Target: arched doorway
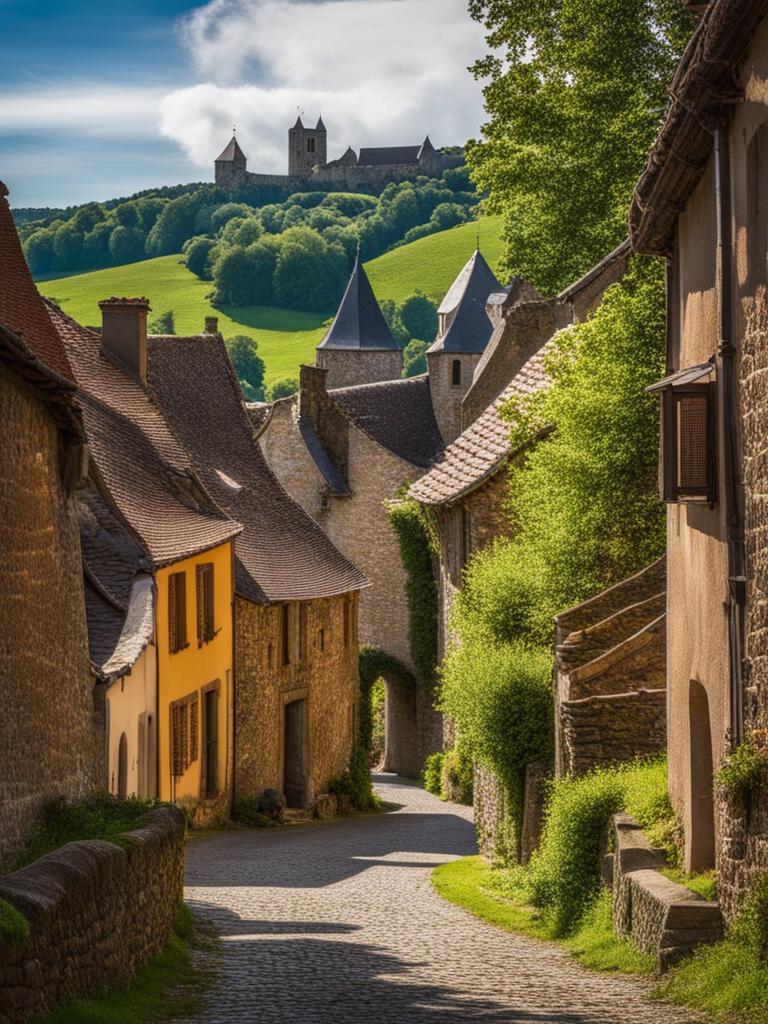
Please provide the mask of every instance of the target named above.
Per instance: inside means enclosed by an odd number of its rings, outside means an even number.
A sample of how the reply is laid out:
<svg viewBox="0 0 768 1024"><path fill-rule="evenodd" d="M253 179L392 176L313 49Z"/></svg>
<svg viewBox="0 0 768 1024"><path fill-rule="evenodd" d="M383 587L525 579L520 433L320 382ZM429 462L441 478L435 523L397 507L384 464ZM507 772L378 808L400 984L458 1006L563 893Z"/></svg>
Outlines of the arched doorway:
<svg viewBox="0 0 768 1024"><path fill-rule="evenodd" d="M123 732L120 737L118 749L118 768L117 797L122 800L126 799L127 795L127 736Z"/></svg>
<svg viewBox="0 0 768 1024"><path fill-rule="evenodd" d="M284 705L284 753L283 790L288 808L304 808L307 802L307 728L306 699L300 698Z"/></svg>
<svg viewBox="0 0 768 1024"><path fill-rule="evenodd" d="M715 863L715 835L713 781L713 757L708 696L704 686L696 681L691 681L689 692L689 728L690 758L689 765L690 807L689 826L686 837L686 870L691 872L713 868Z"/></svg>
<svg viewBox="0 0 768 1024"><path fill-rule="evenodd" d="M360 699L366 710L365 720L368 724L368 750L372 749L373 734L378 726L376 741L376 763L371 766L379 770L417 778L421 770L423 756L420 751L418 730L419 702L428 699L419 693L417 681L409 669L393 656L375 648L363 648L360 657Z"/></svg>

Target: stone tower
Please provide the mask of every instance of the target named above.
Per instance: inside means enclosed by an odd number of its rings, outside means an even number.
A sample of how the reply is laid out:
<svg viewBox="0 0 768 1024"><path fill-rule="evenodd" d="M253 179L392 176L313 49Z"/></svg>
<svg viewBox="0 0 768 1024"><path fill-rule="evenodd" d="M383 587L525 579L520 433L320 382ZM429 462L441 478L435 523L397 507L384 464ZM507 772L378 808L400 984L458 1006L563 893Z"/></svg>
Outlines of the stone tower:
<svg viewBox="0 0 768 1024"><path fill-rule="evenodd" d="M215 161L215 183L225 187L235 184L239 181L245 180L247 160L233 133L231 141Z"/></svg>
<svg viewBox="0 0 768 1024"><path fill-rule="evenodd" d="M348 285L336 316L327 334L316 350L316 366L327 369L326 386L330 389L397 379L402 375L403 353L393 338L369 283L358 254Z"/></svg>
<svg viewBox="0 0 768 1024"><path fill-rule="evenodd" d="M437 338L427 352L428 369L434 413L445 444L450 444L461 432L461 408L463 399L472 384L474 371L491 337L493 325L486 312L486 304L490 295L505 291L491 270L481 253L477 249L453 283L438 309L439 325Z"/></svg>
<svg viewBox="0 0 768 1024"><path fill-rule="evenodd" d="M320 116L314 129L304 128L300 115L293 128L289 129L289 162L288 173L290 177L298 177L305 178L310 176L315 166L324 166L327 162L327 131Z"/></svg>

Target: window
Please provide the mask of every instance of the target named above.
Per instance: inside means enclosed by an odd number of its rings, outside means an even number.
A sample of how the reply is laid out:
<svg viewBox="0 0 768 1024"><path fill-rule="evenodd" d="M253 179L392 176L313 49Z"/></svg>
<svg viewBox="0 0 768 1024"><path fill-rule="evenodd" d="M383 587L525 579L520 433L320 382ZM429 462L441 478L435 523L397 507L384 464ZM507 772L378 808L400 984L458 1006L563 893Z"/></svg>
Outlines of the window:
<svg viewBox="0 0 768 1024"><path fill-rule="evenodd" d="M461 362L459 359L453 359L451 366L451 378L452 386L461 386L462 371Z"/></svg>
<svg viewBox="0 0 768 1024"><path fill-rule="evenodd" d="M203 728L204 744L202 774L202 795L206 798L212 798L218 794L218 708L219 698L218 685L214 684L203 691Z"/></svg>
<svg viewBox="0 0 768 1024"><path fill-rule="evenodd" d="M215 635L214 622L214 568L212 562L196 566L196 598L197 620L197 632L198 646L212 641Z"/></svg>
<svg viewBox="0 0 768 1024"><path fill-rule="evenodd" d="M647 390L653 393L660 393L662 400L661 428L662 432L661 496L665 502L700 501L712 503L716 500L716 426L715 383L710 379L714 367L709 363L676 372Z"/></svg>
<svg viewBox="0 0 768 1024"><path fill-rule="evenodd" d="M315 153L315 147L316 141L314 137L307 138L307 152L311 153Z"/></svg>
<svg viewBox="0 0 768 1024"><path fill-rule="evenodd" d="M171 704L170 710L171 718L171 769L173 777L181 777L198 757L198 699L197 694L192 694Z"/></svg>
<svg viewBox="0 0 768 1024"><path fill-rule="evenodd" d="M186 616L186 572L176 572L169 575L168 627L169 631L169 653L175 653L184 649L188 646L187 641Z"/></svg>
<svg viewBox="0 0 768 1024"><path fill-rule="evenodd" d="M284 604L280 606L280 624L282 663L285 667L291 663L291 639L290 605Z"/></svg>

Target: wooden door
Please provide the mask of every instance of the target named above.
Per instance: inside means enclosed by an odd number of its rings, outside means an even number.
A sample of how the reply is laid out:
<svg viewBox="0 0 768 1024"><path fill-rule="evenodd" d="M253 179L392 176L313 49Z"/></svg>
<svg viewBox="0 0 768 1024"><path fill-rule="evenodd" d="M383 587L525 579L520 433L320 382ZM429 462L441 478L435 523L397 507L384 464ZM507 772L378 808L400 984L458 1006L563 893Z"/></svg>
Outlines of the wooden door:
<svg viewBox="0 0 768 1024"><path fill-rule="evenodd" d="M288 807L301 808L305 806L306 800L306 699L299 699L284 706L284 792Z"/></svg>

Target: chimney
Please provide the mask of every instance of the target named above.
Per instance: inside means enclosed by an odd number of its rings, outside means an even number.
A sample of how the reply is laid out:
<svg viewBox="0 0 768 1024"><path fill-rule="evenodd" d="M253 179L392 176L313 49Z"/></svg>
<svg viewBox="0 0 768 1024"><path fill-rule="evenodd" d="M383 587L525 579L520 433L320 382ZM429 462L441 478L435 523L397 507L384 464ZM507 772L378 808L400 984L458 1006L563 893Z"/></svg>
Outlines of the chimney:
<svg viewBox="0 0 768 1024"><path fill-rule="evenodd" d="M307 364L300 364L300 371L298 405L299 416L307 416L316 424L319 410L326 401L326 385L327 369Z"/></svg>
<svg viewBox="0 0 768 1024"><path fill-rule="evenodd" d="M145 298L122 298L112 297L98 303L102 313L101 352L122 369L136 378L144 387L147 382L147 315L150 309L149 300Z"/></svg>
<svg viewBox="0 0 768 1024"><path fill-rule="evenodd" d="M218 334L218 318L213 316L207 316L205 319L204 333L209 334Z"/></svg>

